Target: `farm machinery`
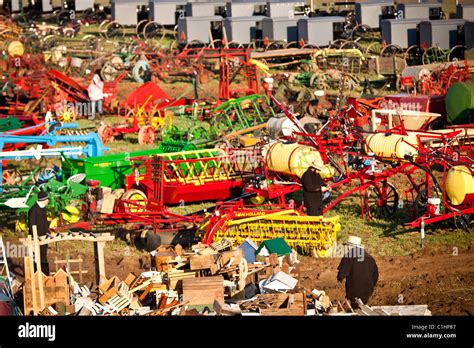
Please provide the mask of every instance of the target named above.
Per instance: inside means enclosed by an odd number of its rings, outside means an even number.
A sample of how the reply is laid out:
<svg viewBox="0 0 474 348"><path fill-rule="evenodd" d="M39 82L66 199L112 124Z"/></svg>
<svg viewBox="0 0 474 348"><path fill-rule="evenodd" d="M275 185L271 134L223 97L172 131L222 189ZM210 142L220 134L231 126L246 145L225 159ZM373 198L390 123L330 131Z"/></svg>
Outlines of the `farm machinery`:
<svg viewBox="0 0 474 348"><path fill-rule="evenodd" d="M197 109L193 108L184 108L179 109L185 112L189 109L194 117L189 119L190 127L188 131L181 131L175 126L164 127L163 134L164 139L168 139L184 141L190 141L199 146L207 146L223 142L228 146L236 141L238 137L264 128L264 123L270 118L275 116L275 112L266 95L260 95L255 94L235 99L231 99L209 109L201 109L196 105ZM202 123L196 125L196 117Z"/></svg>
<svg viewBox="0 0 474 348"><path fill-rule="evenodd" d="M46 72L36 72L27 76L13 76L5 86L9 85L12 92L10 96L6 100L6 106L2 106L1 108L7 116L14 116L25 123L32 124L37 124L45 121L41 115L49 111L61 122L74 122L79 115L86 115L90 112L88 108L89 100L87 89L73 79L56 70L52 69ZM116 86L123 77L121 76L112 82L104 82L104 108L110 110L112 102L115 97Z"/></svg>
<svg viewBox="0 0 474 348"><path fill-rule="evenodd" d="M115 125L103 125L98 128L98 134L104 143L113 142L116 137L121 137L126 134L134 133L138 133L138 140L139 144L153 144L156 138L167 124L171 127L172 123L170 113L166 108L171 106L176 107L182 106L187 101L184 99L173 100L158 86L152 82L148 82L129 94L124 104L119 106L117 113L118 121Z"/></svg>
<svg viewBox="0 0 474 348"><path fill-rule="evenodd" d="M396 187L388 181L401 175L406 177L411 187L405 191L405 202L411 202L415 219L407 227L417 227L424 221L423 225L456 217L464 219L461 224L467 228L466 217L472 214L472 201L471 197L472 185L472 142L474 134L471 126L461 126L435 131L407 131L402 124L387 130L381 130L374 133L365 133L355 126L353 117L347 116L352 106L332 117L314 133L308 132L299 122L293 114L272 97L273 102L281 108L289 119L293 121L296 128L289 137L285 137L264 146L263 153L264 172L261 177L246 188L243 192L256 194L255 203L278 198L281 204L286 202L284 197L301 189L299 178L313 161L322 160L326 165L321 175L332 189L344 188L343 192L325 204L324 213L331 209L344 199L354 194L359 194L362 215L371 218L392 218L399 208L400 197ZM436 164L442 167L443 176L440 185L436 177ZM424 175L424 179L418 183L415 173L421 171ZM432 202L439 204L433 216ZM438 192L439 199L432 199L434 192ZM456 181L461 189L452 187ZM458 197L453 193L463 191Z"/></svg>
<svg viewBox="0 0 474 348"><path fill-rule="evenodd" d="M261 158L259 152L252 149L217 149L212 149L167 153L150 156L130 158L132 165L131 174L126 176L126 187L123 193L114 192L115 205L112 212L105 213L97 211L88 215L88 220L72 224L76 228L90 229L97 224L102 225L129 224L137 226L152 226L155 232L176 235L184 231L193 232L200 226L200 232L203 242L210 244L226 236L239 241L248 237L259 241L276 234L284 238L293 246L305 252L315 249L320 256L328 256L334 245L337 233L340 229L339 218L308 217L298 210L286 209L282 210L282 206L269 207L269 210L256 210L254 206L243 205L242 198L246 195L241 191L261 168ZM215 213L204 218L198 214L180 215L171 213L165 205L189 204L198 201L226 201L214 209Z"/></svg>
<svg viewBox="0 0 474 348"><path fill-rule="evenodd" d="M307 216L297 209L284 209L280 206L269 206L265 209L258 210L251 206L246 206L240 201L232 204L227 203L217 204L214 214L210 215L201 223L199 233L203 235L203 243L211 244L224 238L231 239L238 243L242 243L248 238L258 243L267 239L278 238L284 238L287 244L303 253L308 254L314 250L319 257L326 257L331 255L337 239L337 234L340 230L339 216L331 217L320 217Z"/></svg>
<svg viewBox="0 0 474 348"><path fill-rule="evenodd" d="M173 100L163 97L156 100L151 96L138 103L133 103L131 107L125 107L124 116L119 116L119 121L115 126L103 125L97 131L104 144L113 141L115 137L130 133L138 133L138 140L140 144L153 144L158 136L165 142L189 142L201 148L221 142L228 144L237 140L238 136L253 132L263 128L266 121L276 115L266 96L254 94L226 101L215 105L201 104L197 101L182 99ZM172 120L178 118L187 126L181 128L186 130L179 129ZM151 81L148 85L154 85Z"/></svg>
<svg viewBox="0 0 474 348"><path fill-rule="evenodd" d="M62 156L71 157L77 157L85 155L91 157L101 155L105 149L96 133L88 133L90 134L72 136L51 134L34 136L0 135L0 149L7 147L6 151L0 152L0 159L3 161L8 161L32 158L37 160L48 157L58 157ZM17 182L19 178L18 172L7 170L2 176L3 182ZM37 146L26 150L11 151L10 149L38 144ZM65 146L56 147L61 144L65 144ZM72 145L76 142L76 146ZM1 174L2 168L0 169Z"/></svg>

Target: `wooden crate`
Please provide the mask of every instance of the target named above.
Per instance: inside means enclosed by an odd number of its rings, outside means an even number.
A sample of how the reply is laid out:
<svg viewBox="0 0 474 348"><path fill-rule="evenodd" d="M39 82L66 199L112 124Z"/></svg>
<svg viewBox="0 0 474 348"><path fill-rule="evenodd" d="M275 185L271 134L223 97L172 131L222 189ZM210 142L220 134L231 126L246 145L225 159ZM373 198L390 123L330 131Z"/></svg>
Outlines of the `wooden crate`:
<svg viewBox="0 0 474 348"><path fill-rule="evenodd" d="M196 277L197 273L195 272L187 272L176 270L171 270L173 271L167 272L167 276L168 282L167 281L168 290L171 290L182 291L182 283L183 279L194 278Z"/></svg>
<svg viewBox="0 0 474 348"><path fill-rule="evenodd" d="M208 277L188 279L183 279L183 298L184 302L188 302L189 305L212 305L216 299L217 300L223 302L224 300L224 278L221 276L211 276L213 277Z"/></svg>
<svg viewBox="0 0 474 348"><path fill-rule="evenodd" d="M218 254L208 254L204 255L194 255L190 257L190 269L192 270L196 270L211 269L212 266L215 265L216 261L218 257Z"/></svg>

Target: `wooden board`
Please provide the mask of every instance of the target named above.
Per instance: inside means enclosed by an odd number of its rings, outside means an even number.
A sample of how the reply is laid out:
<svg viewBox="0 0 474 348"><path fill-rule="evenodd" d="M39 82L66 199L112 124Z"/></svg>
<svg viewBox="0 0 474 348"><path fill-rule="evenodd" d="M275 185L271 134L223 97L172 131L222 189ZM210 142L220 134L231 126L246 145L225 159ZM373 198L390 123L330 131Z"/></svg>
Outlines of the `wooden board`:
<svg viewBox="0 0 474 348"><path fill-rule="evenodd" d="M223 252L221 254L221 261L223 266L227 265L227 264L232 258L234 259L232 263L232 265L238 265L243 257L244 257L243 250L239 248L235 250Z"/></svg>
<svg viewBox="0 0 474 348"><path fill-rule="evenodd" d="M62 269L52 276L46 276L41 273L42 277L44 298L45 302L44 303L45 307L61 302L66 305L70 304L69 288L66 274ZM29 314L33 308L33 293L31 287L31 281L26 281L23 288L24 304L24 313ZM36 272L34 279L36 285L35 288L36 298L39 298L40 294L38 285L38 272Z"/></svg>
<svg viewBox="0 0 474 348"><path fill-rule="evenodd" d="M182 281L183 279L194 278L196 277L196 272L185 272L183 271L179 272L175 271L167 273L168 279L168 290L175 290L179 291L182 290Z"/></svg>
<svg viewBox="0 0 474 348"><path fill-rule="evenodd" d="M397 75L401 74L401 73L406 66L406 62L402 59L398 57L378 57L378 61L379 73L382 75Z"/></svg>
<svg viewBox="0 0 474 348"><path fill-rule="evenodd" d="M212 277L208 277L188 279L183 279L183 300L191 305L212 305L216 299L217 300L223 302L224 300L224 278L221 276L214 276Z"/></svg>
<svg viewBox="0 0 474 348"><path fill-rule="evenodd" d="M195 270L210 269L215 263L218 256L218 254L208 254L206 255L195 255L191 257L190 258L190 268L191 270Z"/></svg>
<svg viewBox="0 0 474 348"><path fill-rule="evenodd" d="M317 49L310 49L304 48L306 49L291 48L293 49L280 49L262 52L257 52L255 51L251 52L251 58L254 59L265 59L279 57L285 57L303 55L311 55L321 50Z"/></svg>

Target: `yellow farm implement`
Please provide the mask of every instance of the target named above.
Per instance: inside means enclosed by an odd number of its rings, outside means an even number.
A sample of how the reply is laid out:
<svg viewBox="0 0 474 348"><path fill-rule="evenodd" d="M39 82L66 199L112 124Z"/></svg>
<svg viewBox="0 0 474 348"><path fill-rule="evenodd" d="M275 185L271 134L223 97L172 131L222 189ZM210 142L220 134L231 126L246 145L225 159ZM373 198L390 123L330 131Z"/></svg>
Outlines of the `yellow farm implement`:
<svg viewBox="0 0 474 348"><path fill-rule="evenodd" d="M337 233L340 229L339 216L326 218L321 216L317 217L307 216L294 209L282 210L258 210L240 207L235 209L231 209L227 212L218 211L206 223L201 226L201 230L205 231L204 242L209 244L225 238L230 238L240 245L247 237L258 243L265 240L279 237L284 238L288 245L307 254L313 249L320 257L330 256L337 238Z"/></svg>

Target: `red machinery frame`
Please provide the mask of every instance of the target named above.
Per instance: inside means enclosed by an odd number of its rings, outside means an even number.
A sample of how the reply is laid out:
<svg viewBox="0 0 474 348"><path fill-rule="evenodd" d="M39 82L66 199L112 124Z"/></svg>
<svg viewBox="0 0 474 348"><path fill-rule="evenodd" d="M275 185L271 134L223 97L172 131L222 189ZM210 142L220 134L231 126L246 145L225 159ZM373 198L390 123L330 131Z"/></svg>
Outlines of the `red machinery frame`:
<svg viewBox="0 0 474 348"><path fill-rule="evenodd" d="M364 156L355 150L347 151L350 147L361 148L365 141L360 132L354 130L354 120L347 117L348 109L330 118L325 130L319 134L309 134L298 122L295 116L272 96L272 101L278 105L289 119L293 121L299 130L292 135L293 142L297 136L307 139L299 143L315 147L320 153L326 163L332 159L328 154L345 155L353 155L361 159L366 158L384 163L388 166L381 171L373 171L371 166L365 166L356 171L348 171L348 163L344 160L344 175L335 182L328 185L332 188L337 188L358 180L360 184L356 187L344 192L325 207L324 213L331 209L345 198L355 193L359 193L362 216L371 217L373 208L380 209L387 216L387 202L393 200L393 209L398 201L398 194L393 186L388 183L388 179L398 174L406 175L411 185L405 192L406 201L415 202L414 194L419 195L424 187L430 193L432 175L431 168L435 163L443 166L443 176L442 201L444 213L433 217L430 211L412 222L406 224L407 227L419 227L422 221L426 224L442 221L454 217L473 213L474 205L474 197L467 197L467 201L460 207L454 207L449 204L446 192L446 171L448 167L458 164L463 164L473 169L474 164L471 158L459 155L463 153L472 156L474 149L468 130L474 128L474 126L459 126L445 133L422 131L416 132L418 144L415 146L418 154L414 159L382 158L375 156ZM275 184L265 188L250 188L249 191L270 199L278 197L281 203L284 198L278 195L285 195L301 189L299 185L295 183L295 177L288 177L288 185ZM325 137L328 131L336 129L342 130L345 136L332 139ZM418 184L412 175L419 169L426 171L424 181ZM403 124L383 133L388 133L406 135L407 133ZM427 140L441 142L441 152L425 144ZM374 200L370 198L367 192L370 187L375 194ZM458 142L457 147L451 144L456 138ZM267 172L267 177L273 175Z"/></svg>
<svg viewBox="0 0 474 348"><path fill-rule="evenodd" d="M144 192L149 202L146 210L161 210L164 205L172 205L184 202L211 201L218 201L238 197L245 186L249 177L254 176L254 172L249 170L252 163L246 161L256 155L253 149L231 149L215 149L215 153L219 153L224 150L226 154L225 157L215 156L200 158L178 159L167 159L163 156L158 155L153 158L131 158L133 173L126 177L126 190L138 189ZM234 156L243 156L245 162L239 163ZM194 173L197 175L188 178L188 173ZM257 157L255 163L259 163Z"/></svg>
<svg viewBox="0 0 474 348"><path fill-rule="evenodd" d="M247 80L247 88L244 94L260 94L260 88L257 69L256 66L250 63L250 48L213 48L203 47L201 48L186 48L177 54L173 55L168 55L164 53L158 52L154 54L146 54L151 68L160 78L164 78L168 75L183 75L183 74L200 76L204 75L204 62L211 60L219 60L219 66L220 72L219 77L218 100L227 100L232 97L234 93L239 91L232 91L230 87L231 83L231 61L245 68L245 73Z"/></svg>

